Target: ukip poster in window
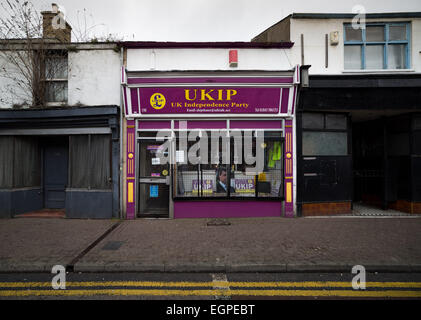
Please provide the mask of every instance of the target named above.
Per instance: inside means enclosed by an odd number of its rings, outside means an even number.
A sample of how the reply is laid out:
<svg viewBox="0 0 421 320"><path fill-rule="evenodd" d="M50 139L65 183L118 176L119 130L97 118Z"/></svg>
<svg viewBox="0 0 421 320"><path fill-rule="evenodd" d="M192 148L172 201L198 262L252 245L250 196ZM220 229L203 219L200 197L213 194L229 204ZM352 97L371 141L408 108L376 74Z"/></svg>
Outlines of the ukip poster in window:
<svg viewBox="0 0 421 320"><path fill-rule="evenodd" d="M255 190L255 186L254 179L235 179L235 192L238 193L253 193L254 195Z"/></svg>
<svg viewBox="0 0 421 320"><path fill-rule="evenodd" d="M206 179L202 180L202 190L203 194L212 194L213 192L213 180L209 179ZM198 186L199 184L197 179L193 179L195 180L192 180L192 193L194 194L198 194Z"/></svg>

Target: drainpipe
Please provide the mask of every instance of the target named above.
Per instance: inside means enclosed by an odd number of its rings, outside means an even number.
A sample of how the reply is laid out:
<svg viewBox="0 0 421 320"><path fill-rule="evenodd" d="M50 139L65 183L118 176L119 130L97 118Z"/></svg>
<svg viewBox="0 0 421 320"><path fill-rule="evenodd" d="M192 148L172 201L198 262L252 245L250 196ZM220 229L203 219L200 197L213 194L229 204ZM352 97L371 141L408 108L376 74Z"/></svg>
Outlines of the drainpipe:
<svg viewBox="0 0 421 320"><path fill-rule="evenodd" d="M120 190L120 202L119 200L120 208L120 213L119 215L120 219L123 219L123 200L124 202L123 195L123 130L124 108L124 100L122 88L122 85L120 85L120 155L119 168ZM124 49L125 48L121 47L120 52L120 73L124 65Z"/></svg>

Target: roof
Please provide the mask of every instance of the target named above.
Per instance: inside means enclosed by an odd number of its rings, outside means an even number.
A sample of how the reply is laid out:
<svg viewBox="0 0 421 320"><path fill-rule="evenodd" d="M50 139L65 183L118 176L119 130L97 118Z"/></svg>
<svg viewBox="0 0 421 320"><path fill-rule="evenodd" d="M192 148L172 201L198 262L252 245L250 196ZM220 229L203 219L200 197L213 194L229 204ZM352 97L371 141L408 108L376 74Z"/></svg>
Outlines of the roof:
<svg viewBox="0 0 421 320"><path fill-rule="evenodd" d="M166 48L164 49L184 48L244 48L290 48L293 46L293 42L285 42L267 43L245 42L153 42L131 41L127 41L125 42L120 42L119 44L124 47L129 48Z"/></svg>
<svg viewBox="0 0 421 320"><path fill-rule="evenodd" d="M355 17L357 13L293 13L288 15L279 21L264 30L257 35L251 40L253 40L266 32L276 25L277 25L285 20L290 18L295 19L351 19ZM404 19L413 18L421 18L421 12L398 12L392 13L366 13L365 16L366 19L379 19L406 18Z"/></svg>
<svg viewBox="0 0 421 320"><path fill-rule="evenodd" d="M351 19L355 17L356 13L294 13L291 15L293 19ZM366 13L365 16L366 19L389 18L421 18L421 12L396 12L394 13Z"/></svg>

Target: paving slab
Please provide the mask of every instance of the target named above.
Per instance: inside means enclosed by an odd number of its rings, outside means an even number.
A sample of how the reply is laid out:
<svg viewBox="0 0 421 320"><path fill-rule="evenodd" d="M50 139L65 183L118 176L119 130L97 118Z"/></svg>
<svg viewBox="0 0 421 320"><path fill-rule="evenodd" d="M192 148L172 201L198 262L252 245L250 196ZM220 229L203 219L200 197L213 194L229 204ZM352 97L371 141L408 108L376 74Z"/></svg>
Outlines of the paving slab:
<svg viewBox="0 0 421 320"><path fill-rule="evenodd" d="M99 237L116 222L109 220L90 220L56 219L21 218L19 219L0 219L0 272L51 272L53 265L61 265L66 266L86 248Z"/></svg>
<svg viewBox="0 0 421 320"><path fill-rule="evenodd" d="M421 271L421 219L410 219L403 217L396 217L389 219L374 218L368 219L356 218L352 219L336 218L325 219L287 218L265 218L229 219L230 225L207 226L209 219L152 220L142 219L124 222L75 264L75 271L142 271L193 272L256 272L335 271L350 270L355 265L363 265L373 271L379 270L398 271ZM117 250L106 250L108 242L119 242Z"/></svg>

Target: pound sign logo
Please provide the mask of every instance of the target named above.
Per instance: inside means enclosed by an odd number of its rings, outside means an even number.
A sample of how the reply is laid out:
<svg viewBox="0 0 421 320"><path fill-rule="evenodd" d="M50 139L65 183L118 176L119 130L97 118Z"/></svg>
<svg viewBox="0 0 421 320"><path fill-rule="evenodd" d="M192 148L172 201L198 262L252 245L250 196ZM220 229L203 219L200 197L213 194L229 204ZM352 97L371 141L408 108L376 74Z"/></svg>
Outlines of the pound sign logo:
<svg viewBox="0 0 421 320"><path fill-rule="evenodd" d="M165 96L160 93L156 93L152 95L150 99L150 103L153 108L158 110L163 108L165 106L166 102Z"/></svg>

